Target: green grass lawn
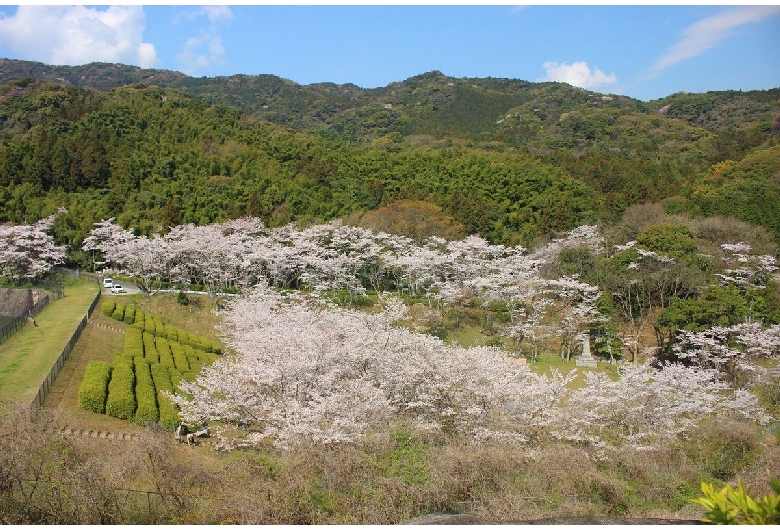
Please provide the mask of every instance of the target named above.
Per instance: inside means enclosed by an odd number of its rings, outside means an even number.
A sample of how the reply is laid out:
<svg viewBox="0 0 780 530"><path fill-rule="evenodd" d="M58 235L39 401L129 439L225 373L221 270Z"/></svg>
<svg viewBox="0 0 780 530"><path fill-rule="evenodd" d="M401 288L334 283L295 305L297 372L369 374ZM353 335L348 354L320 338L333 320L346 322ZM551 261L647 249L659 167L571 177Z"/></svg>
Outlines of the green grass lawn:
<svg viewBox="0 0 780 530"><path fill-rule="evenodd" d="M36 318L37 327L29 323L0 346L0 401L10 401L31 402L81 320L85 315L98 290L96 282L82 280L65 288L66 296L50 304Z"/></svg>

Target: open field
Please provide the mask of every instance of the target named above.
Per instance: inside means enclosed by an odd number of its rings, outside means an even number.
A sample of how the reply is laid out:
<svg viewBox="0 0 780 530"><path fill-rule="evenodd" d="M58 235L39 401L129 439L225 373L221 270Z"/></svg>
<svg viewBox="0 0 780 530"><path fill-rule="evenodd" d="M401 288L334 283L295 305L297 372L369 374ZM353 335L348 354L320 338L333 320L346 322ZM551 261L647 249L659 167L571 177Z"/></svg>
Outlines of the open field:
<svg viewBox="0 0 780 530"><path fill-rule="evenodd" d="M98 286L93 282L84 280L66 287L66 297L52 303L35 318L36 325L29 324L0 345L0 401L12 401L31 402L60 354L87 311L98 292Z"/></svg>

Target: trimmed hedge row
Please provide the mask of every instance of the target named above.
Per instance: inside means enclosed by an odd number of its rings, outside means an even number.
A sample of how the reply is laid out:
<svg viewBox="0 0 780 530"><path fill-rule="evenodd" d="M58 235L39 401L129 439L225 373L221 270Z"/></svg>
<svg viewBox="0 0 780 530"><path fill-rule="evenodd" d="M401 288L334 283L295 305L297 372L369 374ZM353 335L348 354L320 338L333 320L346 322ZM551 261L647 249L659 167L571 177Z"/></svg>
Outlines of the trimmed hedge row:
<svg viewBox="0 0 780 530"><path fill-rule="evenodd" d="M188 345L194 348L203 350L209 352L213 352L219 354L222 352L222 345L207 338L189 333L183 330L179 330L178 337L178 342L184 345Z"/></svg>
<svg viewBox="0 0 780 530"><path fill-rule="evenodd" d="M117 354L114 359L111 379L108 386L108 395L105 408L106 414L120 419L133 420L136 408L134 358L120 354Z"/></svg>
<svg viewBox="0 0 780 530"><path fill-rule="evenodd" d="M133 325L135 321L135 315L136 309L133 307L126 307L123 322L129 325Z"/></svg>
<svg viewBox="0 0 780 530"><path fill-rule="evenodd" d="M145 319L145 314L141 309L136 309L135 316L135 320L133 324L133 327L140 330L140 331L144 331Z"/></svg>
<svg viewBox="0 0 780 530"><path fill-rule="evenodd" d="M156 334L156 329L155 322L152 315L147 313L144 320L144 332L152 334Z"/></svg>
<svg viewBox="0 0 780 530"><path fill-rule="evenodd" d="M114 311L116 306L115 301L107 300L102 303L101 308L101 312L106 316L110 316L112 315Z"/></svg>
<svg viewBox="0 0 780 530"><path fill-rule="evenodd" d="M135 356L144 357L144 351L143 332L135 328L129 328L126 332L123 353L128 356L137 357Z"/></svg>
<svg viewBox="0 0 780 530"><path fill-rule="evenodd" d="M190 371L190 366L189 361L185 353L182 345L178 342L171 342L170 346L173 357L175 368L180 372L186 372Z"/></svg>
<svg viewBox="0 0 780 530"><path fill-rule="evenodd" d="M155 343L154 336L147 333L143 333L144 358L149 362L154 364L159 363L159 355Z"/></svg>
<svg viewBox="0 0 780 530"><path fill-rule="evenodd" d="M113 364L95 361L89 363L79 390L79 402L83 408L141 424L156 422L172 431L179 423L178 407L162 392L176 393L176 389L183 380L192 381L196 378L202 366L214 363L222 349L221 345L207 338L164 324L159 316L146 313L142 310L113 301L105 301L100 308L103 313L129 325L126 331L123 353L115 356Z"/></svg>
<svg viewBox="0 0 780 530"><path fill-rule="evenodd" d="M190 364L192 365L192 358L197 359L198 363L202 365L209 365L216 361L219 357L217 354L208 352L190 347L191 346L184 346L183 348L186 354L190 360Z"/></svg>
<svg viewBox="0 0 780 530"><path fill-rule="evenodd" d="M159 363L169 368L175 368L174 360L172 354L170 346L168 340L165 339L158 336L155 340L155 344L159 355Z"/></svg>
<svg viewBox="0 0 780 530"><path fill-rule="evenodd" d="M158 423L162 426L170 430L174 430L179 422L179 409L168 397L163 394L164 391L174 393L174 387L169 370L168 368L160 364L151 365L151 372L157 392L156 395L159 408L159 419Z"/></svg>
<svg viewBox="0 0 780 530"><path fill-rule="evenodd" d="M111 317L120 322L124 319L125 306L121 304L117 304L117 305Z"/></svg>
<svg viewBox="0 0 780 530"><path fill-rule="evenodd" d="M105 313L109 304L113 304L111 311L105 314L130 325L147 333L166 339L170 342L176 342L211 353L222 354L222 344L206 337L190 333L185 330L164 324L158 315L149 314L139 309L112 301L106 301L103 307Z"/></svg>
<svg viewBox="0 0 780 530"><path fill-rule="evenodd" d="M170 378L171 376L171 381L175 388L179 388L181 383L185 378L184 375L190 375L193 377L190 379L186 379L188 381L193 381L197 373L193 372L180 373L179 371L175 370L169 370ZM177 391L178 394L181 394L181 391Z"/></svg>
<svg viewBox="0 0 780 530"><path fill-rule="evenodd" d="M137 408L135 414L134 422L142 425L158 421L158 406L156 394L156 389L154 384L150 367L150 363L140 356L134 357L135 376L136 380L135 391L135 396L137 403Z"/></svg>
<svg viewBox="0 0 780 530"><path fill-rule="evenodd" d="M86 410L101 414L105 413L105 409L108 392L108 387L111 376L112 367L110 363L103 361L90 361L86 366L84 378L79 388L78 395L79 405Z"/></svg>

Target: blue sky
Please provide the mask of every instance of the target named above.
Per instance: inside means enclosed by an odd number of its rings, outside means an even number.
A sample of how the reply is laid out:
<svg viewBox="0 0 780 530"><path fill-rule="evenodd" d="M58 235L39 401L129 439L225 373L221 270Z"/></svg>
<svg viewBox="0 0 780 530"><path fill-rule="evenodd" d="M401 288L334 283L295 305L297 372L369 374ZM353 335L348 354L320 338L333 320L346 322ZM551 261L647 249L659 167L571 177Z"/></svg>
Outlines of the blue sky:
<svg viewBox="0 0 780 530"><path fill-rule="evenodd" d="M780 6L672 5L534 5L260 5L0 6L0 57L73 65L99 61L175 70L197 77L239 74L273 74L304 84L320 82L353 83L362 87L379 87L436 69L452 77L497 77L536 81L559 80L599 92L626 95L646 101L682 91L693 92L733 89L766 89L780 86Z"/></svg>

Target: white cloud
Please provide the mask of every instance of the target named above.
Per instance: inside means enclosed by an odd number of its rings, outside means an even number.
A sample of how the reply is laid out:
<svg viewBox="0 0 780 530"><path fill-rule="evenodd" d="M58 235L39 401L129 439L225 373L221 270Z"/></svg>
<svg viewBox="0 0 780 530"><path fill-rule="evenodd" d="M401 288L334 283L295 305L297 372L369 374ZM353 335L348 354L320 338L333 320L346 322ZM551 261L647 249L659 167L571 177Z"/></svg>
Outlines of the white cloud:
<svg viewBox="0 0 780 530"><path fill-rule="evenodd" d="M760 21L766 18L780 15L780 6L765 5L761 6L750 6L733 9L703 19L687 27L682 33L682 39L674 45L654 63L649 72L657 72L673 65L683 60L698 56L717 45L720 41L732 34L733 30L745 24Z"/></svg>
<svg viewBox="0 0 780 530"><path fill-rule="evenodd" d="M191 9L180 11L175 15L173 23L178 24L181 20L190 21L194 21L202 17L206 17L210 22L214 23L223 21L228 22L234 18L231 10L228 6L222 5L215 5L213 6L201 6L196 9Z"/></svg>
<svg viewBox="0 0 780 530"><path fill-rule="evenodd" d="M176 55L180 65L181 71L192 76L199 70L205 69L214 64L219 64L225 62L226 50L221 37L223 26L231 22L234 15L228 6L203 6L196 10L188 11L178 14L173 23L177 23L181 20L194 21L204 16L209 22L208 27L202 29L199 35L188 38L182 51Z"/></svg>
<svg viewBox="0 0 780 530"><path fill-rule="evenodd" d="M232 20L233 16L232 12L229 7L222 5L218 5L216 6L205 6L201 9L204 12L211 22L219 22L224 21L228 22Z"/></svg>
<svg viewBox="0 0 780 530"><path fill-rule="evenodd" d="M565 82L574 86L590 89L594 89L617 84L617 76L614 74L607 74L597 68L591 69L586 62L576 62L571 64L548 61L543 64L543 67L546 71L547 75L544 81L552 81Z"/></svg>
<svg viewBox="0 0 780 530"><path fill-rule="evenodd" d="M20 5L14 15L0 18L0 45L7 47L27 59L52 64L78 65L93 62L115 62L140 66L146 68L155 66L158 60L153 44L142 42L145 18L143 6L111 6L104 10L82 6L44 6Z"/></svg>
<svg viewBox="0 0 780 530"><path fill-rule="evenodd" d="M177 54L177 58L182 64L182 71L190 75L194 74L197 70L206 68L214 63L218 63L224 60L225 52L225 48L219 35L213 34L206 32L200 36L187 39L183 51Z"/></svg>

